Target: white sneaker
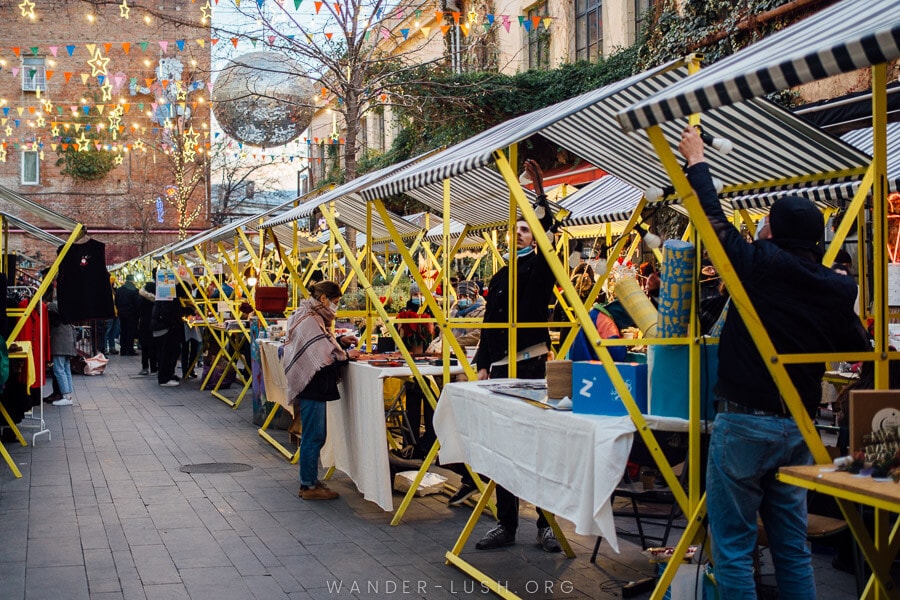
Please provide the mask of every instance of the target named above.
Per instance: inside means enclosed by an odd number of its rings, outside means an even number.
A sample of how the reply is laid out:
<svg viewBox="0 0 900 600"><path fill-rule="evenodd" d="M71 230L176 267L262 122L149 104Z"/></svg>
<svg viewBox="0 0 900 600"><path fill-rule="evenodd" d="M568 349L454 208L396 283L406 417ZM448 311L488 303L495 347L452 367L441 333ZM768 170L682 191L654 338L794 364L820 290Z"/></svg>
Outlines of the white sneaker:
<svg viewBox="0 0 900 600"><path fill-rule="evenodd" d="M71 397L65 395L62 399L54 401L52 404L55 406L71 406L73 403Z"/></svg>
<svg viewBox="0 0 900 600"><path fill-rule="evenodd" d="M160 384L163 387L173 387L178 386L180 385L180 381L176 380L172 379L174 380L170 380L167 382Z"/></svg>

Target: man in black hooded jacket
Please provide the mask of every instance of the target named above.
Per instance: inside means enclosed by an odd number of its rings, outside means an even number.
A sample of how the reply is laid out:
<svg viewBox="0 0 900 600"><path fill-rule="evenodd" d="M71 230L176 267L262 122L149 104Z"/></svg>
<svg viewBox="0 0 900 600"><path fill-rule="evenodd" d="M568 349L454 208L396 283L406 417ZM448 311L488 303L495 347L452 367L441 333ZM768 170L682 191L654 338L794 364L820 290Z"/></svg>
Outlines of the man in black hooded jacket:
<svg viewBox="0 0 900 600"><path fill-rule="evenodd" d="M780 596L794 599L815 598L815 586L806 537L807 511L805 490L779 482L774 478L780 466L811 464L812 456L776 385L738 310L729 310L720 339L718 379L716 391L718 413L712 429L707 470L707 502L719 593L724 599L756 598L752 559L757 537L757 512L762 518L770 543ZM860 322L852 309L857 290L853 279L822 266L824 221L821 213L809 200L791 195L774 202L769 215L772 238L748 243L725 218L703 152L703 144L695 128L687 127L678 148L688 161L687 176L778 354L850 351L864 350L866 341ZM822 362L786 366L807 412L812 416L821 397Z"/></svg>

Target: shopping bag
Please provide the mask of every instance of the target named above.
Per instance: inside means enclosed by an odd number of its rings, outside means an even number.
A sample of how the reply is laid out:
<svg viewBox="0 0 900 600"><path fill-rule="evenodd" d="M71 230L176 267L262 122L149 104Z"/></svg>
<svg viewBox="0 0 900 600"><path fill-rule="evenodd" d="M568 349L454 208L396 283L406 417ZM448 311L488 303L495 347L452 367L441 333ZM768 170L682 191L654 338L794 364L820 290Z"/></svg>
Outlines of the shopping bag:
<svg viewBox="0 0 900 600"><path fill-rule="evenodd" d="M87 376L100 375L104 373L108 360L101 352L95 355L84 359L85 363L83 374Z"/></svg>

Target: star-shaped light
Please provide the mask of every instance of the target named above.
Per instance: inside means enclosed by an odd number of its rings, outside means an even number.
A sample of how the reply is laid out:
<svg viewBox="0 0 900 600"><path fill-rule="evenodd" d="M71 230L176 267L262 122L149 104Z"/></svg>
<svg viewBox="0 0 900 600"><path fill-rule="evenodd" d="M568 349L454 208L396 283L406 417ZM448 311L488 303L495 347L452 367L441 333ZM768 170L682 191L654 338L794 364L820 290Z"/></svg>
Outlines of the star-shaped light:
<svg viewBox="0 0 900 600"><path fill-rule="evenodd" d="M129 19L130 8L129 7L126 0L122 0L120 7L120 17L125 19Z"/></svg>
<svg viewBox="0 0 900 600"><path fill-rule="evenodd" d="M79 151L85 152L89 149L88 143L89 141L82 130L80 137L75 141L79 146Z"/></svg>
<svg viewBox="0 0 900 600"><path fill-rule="evenodd" d="M7 126L5 129L5 134L8 138L9 137L11 136L13 132L13 128L11 126L7 125Z"/></svg>
<svg viewBox="0 0 900 600"><path fill-rule="evenodd" d="M201 9L202 17L204 23L208 21L211 17L212 8L210 4L209 0L207 0L205 4Z"/></svg>
<svg viewBox="0 0 900 600"><path fill-rule="evenodd" d="M144 150L145 148L145 143L140 139L134 143L134 147L135 149Z"/></svg>
<svg viewBox="0 0 900 600"><path fill-rule="evenodd" d="M103 94L102 101L107 101L112 99L112 87L108 79L104 83L100 88Z"/></svg>
<svg viewBox="0 0 900 600"><path fill-rule="evenodd" d="M18 6L20 10L23 17L28 17L33 19L35 16L34 7L35 9L35 3L30 0L23 0Z"/></svg>
<svg viewBox="0 0 900 600"><path fill-rule="evenodd" d="M60 134L59 126L58 125L54 125L51 129L51 135L55 137L59 136Z"/></svg>
<svg viewBox="0 0 900 600"><path fill-rule="evenodd" d="M118 155L114 157L114 164L119 165L121 165L123 162L123 157L120 155Z"/></svg>
<svg viewBox="0 0 900 600"><path fill-rule="evenodd" d="M0 162L4 162L4 164L7 160L7 153L6 149L4 145L0 145Z"/></svg>
<svg viewBox="0 0 900 600"><path fill-rule="evenodd" d="M37 127L43 127L46 125L46 121L44 117L42 115L37 117L35 123Z"/></svg>
<svg viewBox="0 0 900 600"><path fill-rule="evenodd" d="M92 59L86 62L92 67L92 77L97 77L100 75L107 75L107 65L110 60L108 57L103 56L99 49L97 49Z"/></svg>
<svg viewBox="0 0 900 600"><path fill-rule="evenodd" d="M46 99L43 103L43 108L45 112L49 113L52 111L53 105L51 100L50 99Z"/></svg>
<svg viewBox="0 0 900 600"><path fill-rule="evenodd" d="M42 150L40 150L38 154L39 160L43 161L44 159L44 151Z"/></svg>

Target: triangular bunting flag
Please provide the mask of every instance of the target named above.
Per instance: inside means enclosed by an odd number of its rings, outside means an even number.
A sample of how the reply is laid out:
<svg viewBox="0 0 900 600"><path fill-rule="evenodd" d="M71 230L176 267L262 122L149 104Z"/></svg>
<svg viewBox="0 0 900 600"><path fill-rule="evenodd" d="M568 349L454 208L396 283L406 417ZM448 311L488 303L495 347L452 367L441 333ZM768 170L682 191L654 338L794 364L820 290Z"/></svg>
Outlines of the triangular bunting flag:
<svg viewBox="0 0 900 600"><path fill-rule="evenodd" d="M205 44L205 40L197 38L196 41L199 47L203 48Z"/></svg>
<svg viewBox="0 0 900 600"><path fill-rule="evenodd" d="M526 17L523 15L518 15L518 21L520 25L520 26L524 26L525 21Z"/></svg>
<svg viewBox="0 0 900 600"><path fill-rule="evenodd" d="M486 18L489 25L493 25L494 23L494 14L490 13L488 14L486 14Z"/></svg>
<svg viewBox="0 0 900 600"><path fill-rule="evenodd" d="M154 80L153 78L145 78L146 87L151 87Z"/></svg>
<svg viewBox="0 0 900 600"><path fill-rule="evenodd" d="M75 45L67 45L66 48L67 52L70 57L73 56L74 51L76 47Z"/></svg>
<svg viewBox="0 0 900 600"><path fill-rule="evenodd" d="M401 34L404 40L405 40L409 37L408 36L410 29L408 28L404 28L406 29L400 29Z"/></svg>
<svg viewBox="0 0 900 600"><path fill-rule="evenodd" d="M268 41L269 45L273 45L275 40L275 37L277 36L271 35L269 36L268 37Z"/></svg>
<svg viewBox="0 0 900 600"><path fill-rule="evenodd" d="M96 107L97 110L100 115L102 115L105 108L105 105L101 104L97 104Z"/></svg>
<svg viewBox="0 0 900 600"><path fill-rule="evenodd" d="M238 42L239 41L238 38L231 38L231 41L234 47L237 48Z"/></svg>
<svg viewBox="0 0 900 600"><path fill-rule="evenodd" d="M124 114L128 114L130 110L130 103L123 103L122 105Z"/></svg>
<svg viewBox="0 0 900 600"><path fill-rule="evenodd" d="M552 19L551 17L544 17L542 20L545 29L549 29L550 25L551 25Z"/></svg>
<svg viewBox="0 0 900 600"><path fill-rule="evenodd" d="M302 0L294 0L295 10L299 10Z"/></svg>
<svg viewBox="0 0 900 600"><path fill-rule="evenodd" d="M102 87L106 78L106 77L102 75L98 75L97 77L99 85Z"/></svg>
<svg viewBox="0 0 900 600"><path fill-rule="evenodd" d="M146 51L149 45L149 42L147 41L140 41L139 44L143 52L147 52Z"/></svg>
<svg viewBox="0 0 900 600"><path fill-rule="evenodd" d="M430 26L422 26L421 29L423 36L427 38L430 34L431 28Z"/></svg>
<svg viewBox="0 0 900 600"><path fill-rule="evenodd" d="M50 70L46 70L45 73L46 80L49 81L52 77L55 72L56 71Z"/></svg>
<svg viewBox="0 0 900 600"><path fill-rule="evenodd" d="M85 45L87 49L89 54L92 56L95 54L96 44L87 44Z"/></svg>
<svg viewBox="0 0 900 600"><path fill-rule="evenodd" d="M487 22L482 23L482 24L486 32L490 31L492 24L488 22Z"/></svg>
<svg viewBox="0 0 900 600"><path fill-rule="evenodd" d="M451 26L449 25L442 25L440 28L443 34L446 36Z"/></svg>
<svg viewBox="0 0 900 600"><path fill-rule="evenodd" d="M169 80L163 79L161 82L163 89L167 89L168 87Z"/></svg>
<svg viewBox="0 0 900 600"><path fill-rule="evenodd" d="M88 115L90 111L90 107L88 105L84 105L83 107L82 105L82 111L83 111L85 115Z"/></svg>
<svg viewBox="0 0 900 600"><path fill-rule="evenodd" d="M185 46L185 40L181 39L182 40L176 40L176 45L179 51L183 51Z"/></svg>
<svg viewBox="0 0 900 600"><path fill-rule="evenodd" d="M435 14L435 19L438 23L439 22L443 21L444 13L441 11L435 11L434 16Z"/></svg>
<svg viewBox="0 0 900 600"><path fill-rule="evenodd" d="M111 43L104 43L104 48L107 54L109 54L113 44Z"/></svg>
<svg viewBox="0 0 900 600"><path fill-rule="evenodd" d="M65 82L68 83L73 74L72 72L64 72L64 74Z"/></svg>
<svg viewBox="0 0 900 600"><path fill-rule="evenodd" d="M459 26L465 37L468 37L469 33L469 26L464 23Z"/></svg>
<svg viewBox="0 0 900 600"><path fill-rule="evenodd" d="M167 52L168 42L169 41L163 40L159 40L158 43L163 53Z"/></svg>
<svg viewBox="0 0 900 600"><path fill-rule="evenodd" d="M323 5L323 2L318 0L314 2L315 12L317 15L321 9Z"/></svg>
<svg viewBox="0 0 900 600"><path fill-rule="evenodd" d="M20 55L21 48L19 47L13 47L11 48L16 57L19 57Z"/></svg>
<svg viewBox="0 0 900 600"><path fill-rule="evenodd" d="M57 57L58 47L59 46L50 46L49 49L53 57Z"/></svg>
<svg viewBox="0 0 900 600"><path fill-rule="evenodd" d="M19 73L20 69L19 67L12 67L12 69L11 69L13 77L17 77L18 73Z"/></svg>
<svg viewBox="0 0 900 600"><path fill-rule="evenodd" d="M333 36L333 32L327 32L323 35L329 40L331 40Z"/></svg>
<svg viewBox="0 0 900 600"><path fill-rule="evenodd" d="M212 46L214 46L218 43L219 39L217 38L211 38L211 40L210 41Z"/></svg>
<svg viewBox="0 0 900 600"><path fill-rule="evenodd" d="M68 150L68 148L69 144L65 143L61 144L62 149L64 152Z"/></svg>
<svg viewBox="0 0 900 600"><path fill-rule="evenodd" d="M531 19L532 28L537 29L543 17L539 16L532 16Z"/></svg>
<svg viewBox="0 0 900 600"><path fill-rule="evenodd" d="M532 28L532 24L531 21L525 21L521 24L523 25L526 32L530 32Z"/></svg>
<svg viewBox="0 0 900 600"><path fill-rule="evenodd" d="M339 3L335 3L334 6L337 14L340 15L341 10L340 5Z"/></svg>
<svg viewBox="0 0 900 600"><path fill-rule="evenodd" d="M86 86L87 82L90 77L90 75L86 73L82 73L80 74L81 76L82 84Z"/></svg>
<svg viewBox="0 0 900 600"><path fill-rule="evenodd" d="M31 51L33 56L37 56L39 51L39 47L35 46L30 48Z"/></svg>
<svg viewBox="0 0 900 600"><path fill-rule="evenodd" d="M460 23L461 12L457 11L454 11L451 13L454 21L454 24L458 26Z"/></svg>
<svg viewBox="0 0 900 600"><path fill-rule="evenodd" d="M58 144L54 143L51 143L51 150L56 152Z"/></svg>
<svg viewBox="0 0 900 600"><path fill-rule="evenodd" d="M255 48L257 44L258 40L255 38L250 38L251 45Z"/></svg>
<svg viewBox="0 0 900 600"><path fill-rule="evenodd" d="M121 45L123 50L126 55L129 54L131 45L130 42L122 42Z"/></svg>

